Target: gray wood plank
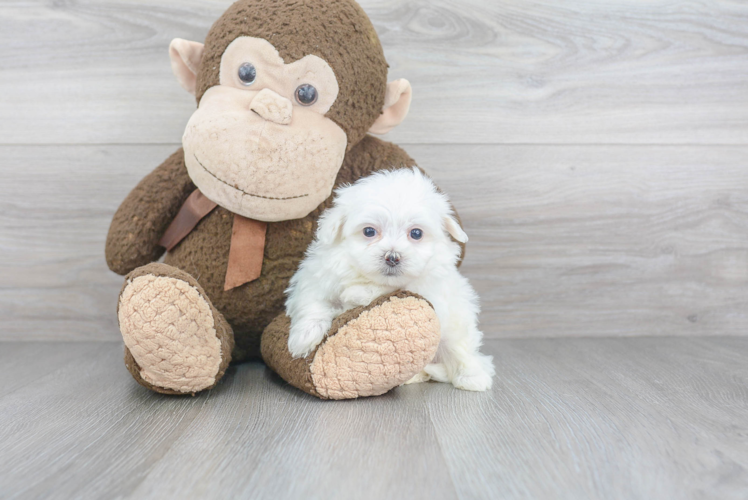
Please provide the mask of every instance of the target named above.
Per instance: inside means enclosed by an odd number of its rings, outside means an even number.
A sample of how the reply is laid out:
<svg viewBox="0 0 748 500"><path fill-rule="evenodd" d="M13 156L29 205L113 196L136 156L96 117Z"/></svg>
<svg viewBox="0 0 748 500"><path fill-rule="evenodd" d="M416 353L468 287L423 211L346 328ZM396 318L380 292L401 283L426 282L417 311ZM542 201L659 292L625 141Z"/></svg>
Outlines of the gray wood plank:
<svg viewBox="0 0 748 500"><path fill-rule="evenodd" d="M118 205L139 180L175 150L178 146L82 147L66 147L47 146L5 149L4 167L13 171L12 182L0 183L0 249L5 261L0 267L0 316L4 325L0 338L18 340L40 340L39 334L49 340L63 338L76 340L97 339L117 340L116 301L122 278L109 271L104 260L104 244L110 221Z"/></svg>
<svg viewBox="0 0 748 500"><path fill-rule="evenodd" d="M471 238L463 270L482 296L484 330L488 338L521 337L675 335L746 335L748 328L748 172L746 147L578 146L447 146L413 145L405 147L453 198ZM156 146L0 146L4 166L15 173L0 185L0 305L1 340L118 339L114 310L122 279L107 270L103 257L104 240L112 214L131 187L175 149L176 145Z"/></svg>
<svg viewBox="0 0 748 500"><path fill-rule="evenodd" d="M34 384L0 397L0 414L4 423L0 433L0 490L5 498L113 498L129 492L143 476L150 464L166 451L171 443L211 397L193 398L185 397L163 398L142 388L134 383L124 367L121 344L117 342L99 342L85 363L72 364L48 375Z"/></svg>
<svg viewBox="0 0 748 500"><path fill-rule="evenodd" d="M422 395L397 392L377 399L336 403L317 400L286 385L260 363L249 363L231 369L217 389L193 398L158 396L136 385L122 367L120 343L98 342L87 363L54 372L37 383L0 398L0 496L60 498L328 498L332 487L338 498L457 498L439 448Z"/></svg>
<svg viewBox="0 0 748 500"><path fill-rule="evenodd" d="M470 237L464 271L480 294L484 306L482 318L489 337L524 337L660 335L748 335L748 173L745 151L733 148L600 146L592 147L529 146L525 147L443 146L407 146L455 201Z"/></svg>
<svg viewBox="0 0 748 500"><path fill-rule="evenodd" d="M722 347L723 339L698 340L684 339L556 339L550 340L493 342L489 344L498 369L497 384L492 394L477 405L468 395L439 386L430 395L429 404L443 450L451 468L455 483L472 494L492 492L502 498L743 498L748 488L748 443L745 438L748 395L746 388L748 343L746 339L727 340L732 349L728 356ZM482 454L473 451L485 439L491 440ZM474 423L466 429L465 421Z"/></svg>
<svg viewBox="0 0 748 500"><path fill-rule="evenodd" d="M132 494L134 498L182 498L195 495L213 498L317 498L404 499L421 498L456 499L457 495L439 447L422 394L411 388L403 388L379 398L339 402L323 402L285 385L276 376L259 367L252 367L252 382L240 384L223 407L207 403L199 415Z"/></svg>
<svg viewBox="0 0 748 500"><path fill-rule="evenodd" d="M39 342L40 350L20 352L33 343L0 343L0 367L14 358L46 360L53 364L68 356L70 363L49 372L32 383L0 395L0 497L7 498L497 498L628 498L744 498L748 483L748 338L703 338L552 339L490 340L484 349L494 356L498 375L489 393L467 393L443 384L429 383L402 387L382 397L348 402L322 402L287 386L258 362L234 366L215 390L195 397L167 397L153 394L134 383L123 367L119 342L78 342L65 346ZM12 381L13 371L0 368L0 386Z"/></svg>
<svg viewBox="0 0 748 500"><path fill-rule="evenodd" d="M96 354L98 348L97 344L91 343L56 342L0 342L0 379L2 383L0 387L0 397L34 383L52 373L57 371L66 366L75 363L85 363L85 359Z"/></svg>
<svg viewBox="0 0 748 500"><path fill-rule="evenodd" d="M634 498L744 498L748 487L748 388L748 339L564 339L491 341L486 349L495 356L497 382L491 394L474 396L439 384L428 388L427 402L459 494L464 497L597 499Z"/></svg>
<svg viewBox="0 0 748 500"><path fill-rule="evenodd" d="M409 119L391 135L398 142L425 143L698 143L745 144L748 139L748 88L748 5L741 2L681 2L624 0L600 2L579 2L460 0L362 0L382 40L393 78L406 77L414 84L414 100ZM0 143L162 143L179 141L186 122L196 104L174 81L167 56L168 42L175 37L200 40L231 0L161 0L49 2L40 0L21 0L0 4Z"/></svg>

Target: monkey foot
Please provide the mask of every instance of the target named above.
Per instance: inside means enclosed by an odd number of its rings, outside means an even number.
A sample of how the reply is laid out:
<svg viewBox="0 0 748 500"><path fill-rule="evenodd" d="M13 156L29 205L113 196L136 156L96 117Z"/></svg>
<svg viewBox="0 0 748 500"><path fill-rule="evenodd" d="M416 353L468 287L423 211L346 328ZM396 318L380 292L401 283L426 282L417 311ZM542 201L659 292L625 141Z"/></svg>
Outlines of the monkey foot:
<svg viewBox="0 0 748 500"><path fill-rule="evenodd" d="M292 359L287 347L290 319L284 314L280 315L265 329L262 339L262 356L266 363L289 383L304 391L323 399L344 399L380 395L412 379L433 359L440 339L440 326L436 315L430 303L416 294L400 291L379 298L370 305L353 309L336 318L325 340L306 358Z"/></svg>
<svg viewBox="0 0 748 500"><path fill-rule="evenodd" d="M132 375L140 384L157 392L168 394L192 394L213 387L223 375L230 361L233 344L233 333L224 318L212 305L195 279L177 268L164 264L152 263L137 269L128 275L120 295L118 310L119 323L125 346L125 364Z"/></svg>

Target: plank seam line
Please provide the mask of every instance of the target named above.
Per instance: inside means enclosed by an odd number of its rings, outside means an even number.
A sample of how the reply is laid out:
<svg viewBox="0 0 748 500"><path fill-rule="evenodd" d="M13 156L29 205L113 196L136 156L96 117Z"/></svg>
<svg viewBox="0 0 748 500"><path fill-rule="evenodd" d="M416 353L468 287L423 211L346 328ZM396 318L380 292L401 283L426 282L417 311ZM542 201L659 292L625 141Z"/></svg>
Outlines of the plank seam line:
<svg viewBox="0 0 748 500"><path fill-rule="evenodd" d="M748 342L748 334L737 334L703 335L678 334L674 335L629 335L575 336L548 336L526 337L519 336L515 337L491 338L483 338L484 342L522 341L549 340L567 341L574 340L626 340L649 339L666 339L679 340L700 339L705 340L728 339L744 339Z"/></svg>
<svg viewBox="0 0 748 500"><path fill-rule="evenodd" d="M426 383L421 383L421 398L429 418L439 451L443 462L449 474L450 481L453 487L453 489L458 499L462 498L456 484L452 469L449 464L443 448L440 436L436 426L434 422L431 410L426 400L425 389L423 386Z"/></svg>
<svg viewBox="0 0 748 500"><path fill-rule="evenodd" d="M624 147L739 147L748 147L748 143L703 143L699 142L667 143L620 143L614 142L588 143L520 142L511 142L507 143L463 142L448 143L444 142L435 143L417 142L393 142L399 146L429 146L433 147L454 146L497 146L510 147L514 146L529 147L580 147L584 146L595 147L613 146ZM95 147L128 146L138 147L149 146L168 146L179 147L183 144L176 142L136 142L108 143L0 143L0 147Z"/></svg>

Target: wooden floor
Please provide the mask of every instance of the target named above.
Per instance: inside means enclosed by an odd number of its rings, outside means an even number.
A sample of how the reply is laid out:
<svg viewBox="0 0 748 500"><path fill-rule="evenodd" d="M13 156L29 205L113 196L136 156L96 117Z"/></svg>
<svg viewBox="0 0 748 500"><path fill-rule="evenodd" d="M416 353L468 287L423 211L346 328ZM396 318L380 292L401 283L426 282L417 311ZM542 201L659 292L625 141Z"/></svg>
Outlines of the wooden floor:
<svg viewBox="0 0 748 500"><path fill-rule="evenodd" d="M482 296L482 326L499 370L492 394L470 394L437 384L402 387L382 397L350 402L321 402L288 387L259 362L233 367L216 390L196 397L170 398L153 394L135 384L124 368L114 308L123 279L107 270L102 250L111 216L131 188L177 148L196 102L178 86L169 68L168 43L174 37L200 41L232 0L12 0L0 5L0 499L19 498L359 498L716 499L748 499L748 3L739 1L659 0L360 0L380 36L393 78L409 78L414 88L409 118L385 138L404 147L452 198L471 238L462 270Z"/></svg>
<svg viewBox="0 0 748 500"><path fill-rule="evenodd" d="M468 393L437 383L401 387L382 397L342 402L323 402L287 386L260 362L233 366L216 390L194 397L164 397L141 388L126 373L121 360L122 348L118 342L42 343L0 342L0 498L232 498L449 499L453 498L676 499L744 499L748 490L748 338L715 337L707 339L673 338L491 340L485 349L496 357L497 377L491 393Z"/></svg>

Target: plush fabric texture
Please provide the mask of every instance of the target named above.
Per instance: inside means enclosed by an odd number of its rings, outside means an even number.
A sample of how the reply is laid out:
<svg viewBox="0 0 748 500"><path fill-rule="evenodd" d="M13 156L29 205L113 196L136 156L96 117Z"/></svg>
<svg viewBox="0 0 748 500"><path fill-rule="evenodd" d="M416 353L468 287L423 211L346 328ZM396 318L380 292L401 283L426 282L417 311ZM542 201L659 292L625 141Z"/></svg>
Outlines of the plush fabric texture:
<svg viewBox="0 0 748 500"><path fill-rule="evenodd" d="M217 337L212 313L209 304L196 290L185 282L174 278L149 275L136 278L130 281L121 296L118 318L124 342L141 368L141 377L150 384L182 392L196 392L214 384L221 360L220 343Z"/></svg>
<svg viewBox="0 0 748 500"><path fill-rule="evenodd" d="M241 0L232 5L213 26L206 39L195 86L198 104L214 98L233 110L238 103L219 100L229 94L220 84L219 68L225 49L240 36L255 37L271 43L287 66L311 54L325 60L334 73L339 87L337 98L324 116L340 137L338 150L328 154L343 162L337 173L330 171L325 186L312 186L308 207L298 203L297 213L274 208L278 196L297 196L297 187L320 181L296 168L272 186L257 178L253 184L240 186L246 173L222 161L226 151L206 150L205 163L213 157L217 165L200 166L193 158L203 150L177 151L137 185L116 211L106 240L106 260L113 272L129 274L120 301L123 336L134 351L126 348L125 364L139 384L169 395L209 388L222 377L231 358L240 361L261 355L273 367L288 381L319 398L343 398L379 394L415 375L432 357L438 331L430 304L410 295L386 297L365 308L353 310L336 319L327 339L310 359L290 361L287 348L288 320L284 311L284 291L313 238L320 213L331 205L330 182L334 177L334 186L351 183L376 171L412 167L416 163L399 147L365 134L382 112L385 97L387 66L378 37L365 12L352 0ZM224 291L235 213L268 222L260 275L258 279ZM201 192L220 205L199 221L192 231L166 254L163 264L152 263L165 253L158 242L188 196L197 188L189 175L202 176ZM191 384L172 380L169 367L193 365L177 359L194 348L204 368L203 383ZM269 94L256 103L256 111L283 123L287 120L288 105L271 102L276 98ZM182 79L195 68L195 51L184 45L177 61ZM222 130L213 131L216 139L241 150L243 145ZM182 315L191 318L185 331L194 331L196 345L179 333ZM290 125L266 121L264 127L290 127L309 113L297 113L295 105ZM269 158L263 167L284 172L283 158ZM295 151L294 140L276 138L277 146ZM220 344L220 364L215 371L215 336ZM320 167L321 152L314 161L300 161L298 165ZM251 199L268 201L242 213ZM266 187L273 197L247 190ZM265 208L267 217L247 215Z"/></svg>
<svg viewBox="0 0 748 500"><path fill-rule="evenodd" d="M316 390L309 366L313 361L317 348L305 358L292 358L287 347L290 328L290 318L283 312L277 316L265 329L261 339L261 353L263 361L284 380L293 386L314 396L324 399Z"/></svg>
<svg viewBox="0 0 748 500"><path fill-rule="evenodd" d="M209 89L203 97L200 108L194 112L186 127L182 140L187 168L191 179L208 198L231 211L252 219L272 222L305 217L329 196L336 176L346 153L346 132L334 122L321 114L301 106L292 106L289 100L268 89L256 93L220 85ZM283 102L294 109L290 124L284 125L271 120L265 120L251 109L259 96L267 103L277 100L278 113L267 112L277 117L282 117Z"/></svg>
<svg viewBox="0 0 748 500"><path fill-rule="evenodd" d="M198 77L196 97L198 102L207 89L218 84L221 57L230 43L240 36L262 38L272 43L286 63L291 63L311 54L321 57L332 67L339 84L338 98L326 115L341 127L348 134L348 148L355 146L382 112L388 67L376 32L367 16L358 4L351 0L309 0L299 1L277 0L240 0L232 5L214 24L208 34Z"/></svg>
<svg viewBox="0 0 748 500"><path fill-rule="evenodd" d="M165 263L182 270L198 282L211 302L224 316L233 329L235 340L233 359L242 360L260 357L260 338L264 329L276 316L284 311L284 291L314 236L317 217L333 202L331 197L308 216L301 219L270 223L267 228L261 275L258 279L227 291L223 289L227 270L234 214L219 206L199 222L193 231L163 258ZM159 236L153 229L154 223L140 225L139 221L158 221L164 232L171 221L156 216L159 209L167 210L174 217L182 203L195 188L187 175L180 149L143 180L123 202L114 217L107 241L107 262L113 271L124 275L139 266L156 259L164 252L158 244ZM336 186L353 182L378 170L411 167L416 163L398 146L367 135L354 149L348 152L336 180ZM181 194L175 197L174 180Z"/></svg>
<svg viewBox="0 0 748 500"><path fill-rule="evenodd" d="M128 195L117 210L112 220L106 242L105 253L107 264L112 271L124 275L138 267L157 260L163 255L165 249L157 244L186 199L196 189L185 168L183 150L180 148L158 167L144 178L140 182Z"/></svg>
<svg viewBox="0 0 748 500"><path fill-rule="evenodd" d="M241 360L260 356L260 337L264 329L276 316L284 311L284 291L311 241L316 230L316 220L325 208L331 204L330 198L308 216L301 219L269 223L267 228L261 275L258 279L230 290L224 290L224 281L227 269L234 214L220 206L207 215L184 240L165 256L164 262L185 271L197 279L216 308L223 313L233 328L236 341L234 359ZM392 144L367 136L356 148L347 154L336 181L336 185L352 182L377 170L410 166L415 163L403 150Z"/></svg>
<svg viewBox="0 0 748 500"><path fill-rule="evenodd" d="M398 291L381 297L367 306L353 309L336 318L325 340L305 358L292 358L287 347L291 319L284 314L279 315L266 329L262 338L262 356L267 365L293 386L322 399L348 399L382 394L405 382L417 374L434 358L439 341L439 322L431 305L421 297L408 291Z"/></svg>
<svg viewBox="0 0 748 500"><path fill-rule="evenodd" d="M175 394L195 393L213 387L223 375L230 362L233 339L231 328L205 297L204 292L193 278L179 270L163 264L153 263L137 269L128 276L121 292L118 307L118 317L125 344L125 362L128 369L142 385L162 393Z"/></svg>
<svg viewBox="0 0 748 500"><path fill-rule="evenodd" d="M410 107L412 96L412 91L410 83L404 79L400 79L388 83L385 98L384 109L382 114L377 119L369 130L369 133L376 134L384 134L390 131L404 120L408 113Z"/></svg>
<svg viewBox="0 0 748 500"><path fill-rule="evenodd" d="M171 62L172 70L178 81L183 88L191 94L195 96L196 88L196 77L202 58L204 48L203 44L195 42L177 38L170 43L169 52Z"/></svg>
<svg viewBox="0 0 748 500"><path fill-rule="evenodd" d="M271 90L266 88L260 91L253 99L250 105L250 110L254 111L264 119L283 125L288 125L291 121L293 107L291 101L285 98L281 98Z"/></svg>
<svg viewBox="0 0 748 500"><path fill-rule="evenodd" d="M277 49L267 40L251 37L240 37L231 42L221 57L220 78L220 85L242 89L242 92L271 89L290 101L295 101L295 92L300 84L311 84L318 92L315 103L302 107L324 116L335 102L339 93L339 86L334 72L327 62L315 55L309 54L298 60L287 64L280 55ZM238 75L238 67L249 61L255 66L256 72L255 79L249 87L243 84Z"/></svg>
<svg viewBox="0 0 748 500"><path fill-rule="evenodd" d="M407 381L422 370L434 358L440 338L440 327L435 311L426 300L414 296L402 297L392 296L386 301L360 313L356 318L346 322L318 349L310 368L315 388L322 398L343 399L380 395Z"/></svg>
<svg viewBox="0 0 748 500"><path fill-rule="evenodd" d="M267 223L250 219L234 214L229 258L224 286L224 290L228 290L257 279L261 274L265 242L265 236L267 228Z"/></svg>
<svg viewBox="0 0 748 500"><path fill-rule="evenodd" d="M151 384L144 380L140 375L141 369L133 357L126 345L124 348L124 359L125 367L134 379L134 380L147 389L163 394L172 395L184 395L184 393L177 391L159 387Z"/></svg>
<svg viewBox="0 0 748 500"><path fill-rule="evenodd" d="M200 220L217 207L217 204L203 195L199 190L195 190L190 194L172 222L168 227L165 233L159 241L158 245L163 246L167 251L171 251L179 242L191 232Z"/></svg>

